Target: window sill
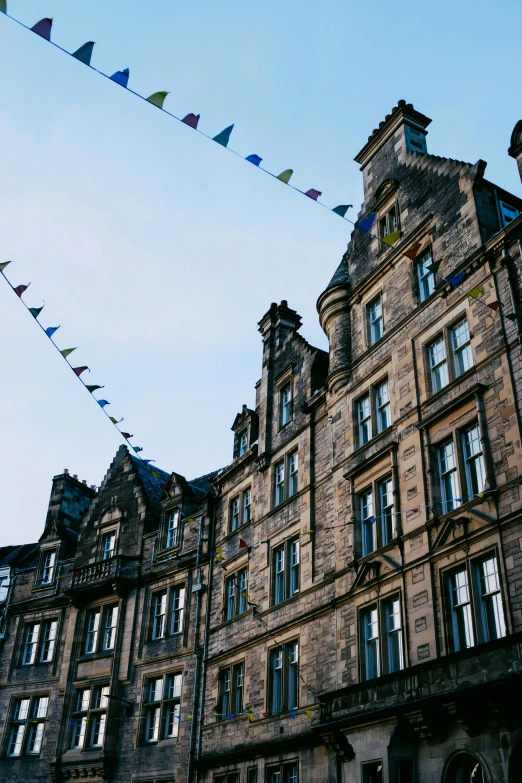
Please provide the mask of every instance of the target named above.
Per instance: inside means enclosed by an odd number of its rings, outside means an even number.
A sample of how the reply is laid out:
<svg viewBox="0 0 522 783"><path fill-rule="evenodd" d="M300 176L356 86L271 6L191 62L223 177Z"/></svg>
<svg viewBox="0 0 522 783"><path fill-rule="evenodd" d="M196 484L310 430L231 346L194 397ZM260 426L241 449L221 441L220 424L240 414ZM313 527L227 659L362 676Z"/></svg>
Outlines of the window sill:
<svg viewBox="0 0 522 783"><path fill-rule="evenodd" d="M229 619L223 620L220 626L221 627L225 627L229 625L235 621L249 614L249 610L248 609L241 613L240 613Z"/></svg>
<svg viewBox="0 0 522 783"><path fill-rule="evenodd" d="M178 744L178 737L170 737L159 740L157 740L146 742L142 742L140 747L154 747L152 748L171 746Z"/></svg>
<svg viewBox="0 0 522 783"><path fill-rule="evenodd" d="M298 598L300 595L300 590L293 595L293 596L289 597L278 603L277 604L273 603L270 606L270 610L274 610L287 605L291 602Z"/></svg>
<svg viewBox="0 0 522 783"><path fill-rule="evenodd" d="M78 657L77 661L82 662L112 657L114 654L114 649L100 652L90 653L85 653Z"/></svg>
<svg viewBox="0 0 522 783"><path fill-rule="evenodd" d="M494 498L490 496L481 498L477 497L462 503L456 508L450 511L440 515L434 514L432 518L426 522L428 527L438 524L438 525L458 516L470 509ZM485 488L484 493L488 492L489 490Z"/></svg>
<svg viewBox="0 0 522 783"><path fill-rule="evenodd" d="M298 490L298 491L280 503L274 505L272 509L274 512L284 507L289 504L299 496L300 492L300 490Z"/></svg>
<svg viewBox="0 0 522 783"><path fill-rule="evenodd" d="M444 394L458 386L459 383L471 376L476 372L476 367L474 366L465 371L465 372L449 381L445 386L438 391L429 393L424 403L425 406L433 401L438 401Z"/></svg>
<svg viewBox="0 0 522 783"><path fill-rule="evenodd" d="M369 554L363 555L357 560L358 564L363 564L369 562L374 558L387 552L398 546L400 540L398 536L397 536L388 543L376 549Z"/></svg>
<svg viewBox="0 0 522 783"><path fill-rule="evenodd" d="M177 638L182 636L183 631L177 631L179 632L169 634L161 637L148 639L147 644L153 644L161 642L165 642L171 639Z"/></svg>

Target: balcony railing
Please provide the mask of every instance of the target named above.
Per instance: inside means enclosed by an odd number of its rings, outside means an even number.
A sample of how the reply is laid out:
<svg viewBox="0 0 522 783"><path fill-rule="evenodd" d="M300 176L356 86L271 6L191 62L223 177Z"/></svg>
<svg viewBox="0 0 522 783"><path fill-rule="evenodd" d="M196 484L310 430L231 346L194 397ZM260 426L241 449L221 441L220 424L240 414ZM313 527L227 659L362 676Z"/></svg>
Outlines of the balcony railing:
<svg viewBox="0 0 522 783"><path fill-rule="evenodd" d="M116 581L132 581L137 577L140 564L136 562L135 558L116 556L111 558L93 563L81 568L75 569L73 577L72 589L78 589L94 587L102 584L106 582Z"/></svg>

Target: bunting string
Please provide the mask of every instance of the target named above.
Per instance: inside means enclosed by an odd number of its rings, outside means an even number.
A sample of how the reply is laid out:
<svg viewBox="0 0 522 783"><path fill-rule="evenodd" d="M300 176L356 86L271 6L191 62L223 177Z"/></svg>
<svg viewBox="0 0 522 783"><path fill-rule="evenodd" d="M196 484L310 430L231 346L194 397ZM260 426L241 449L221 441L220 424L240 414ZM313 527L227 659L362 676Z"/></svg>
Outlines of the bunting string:
<svg viewBox="0 0 522 783"><path fill-rule="evenodd" d="M323 193L315 188L302 190L289 183L294 171L289 168L277 175L260 165L263 158L257 154L251 154L244 156L229 146L230 137L234 128L234 123L215 135L210 135L199 128L200 115L192 113L180 117L164 109L164 103L169 91L157 91L146 97L128 87L130 69L126 68L109 76L92 65L91 60L95 43L89 40L73 53L68 51L51 40L51 35L53 20L46 17L30 27L7 13L6 0L0 0L0 12L17 24L29 31L33 32L59 50L80 62L92 70L123 88L136 97L154 106L173 119L187 126L207 139L215 142L232 154L251 164L260 171L279 181L313 201L320 206L335 214L356 228L364 232L388 248L392 248L403 233L398 229L382 237L370 232L378 214L374 212L355 222L346 217L348 210L353 208L353 204L342 204L332 208L318 199ZM460 284L465 277L463 272L446 279L438 271L442 261L438 261L428 266L437 267L433 271L444 281L464 292L492 311L498 312L501 317L519 323L522 313L504 314L499 301L488 303L484 302L479 298L484 292L483 287L475 287L468 292L461 288ZM401 253L414 261L423 243L419 242ZM26 290L27 286L19 286L18 289Z"/></svg>
<svg viewBox="0 0 522 783"><path fill-rule="evenodd" d="M118 420L105 410L106 406L110 404L108 400L95 398L94 392L104 388L104 386L87 384L81 376L86 372L90 372L90 368L86 366L73 367L68 358L77 348L60 349L52 338L60 326L46 328L39 322L38 318L44 307L34 308L27 305L22 296L30 284L13 286L7 277L4 270L12 261L0 262L0 273L10 288L17 296L25 308L31 315L50 342L62 357L82 385L96 402L100 409L115 428L126 443L135 453L142 463L147 466L154 478L160 478L161 474L154 470L150 464L156 460L145 459L138 453L144 449L140 447L134 447L130 441L134 437L131 433L121 430L118 425L122 422L123 418Z"/></svg>

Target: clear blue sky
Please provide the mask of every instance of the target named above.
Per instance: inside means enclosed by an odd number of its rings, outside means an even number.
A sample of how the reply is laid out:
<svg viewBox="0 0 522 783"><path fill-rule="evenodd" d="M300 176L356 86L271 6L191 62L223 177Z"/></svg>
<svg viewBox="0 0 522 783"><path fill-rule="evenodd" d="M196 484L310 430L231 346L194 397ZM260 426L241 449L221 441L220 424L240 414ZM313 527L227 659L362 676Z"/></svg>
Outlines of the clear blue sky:
<svg viewBox="0 0 522 783"><path fill-rule="evenodd" d="M261 372L261 345L256 323L272 302L285 298L304 317L303 336L324 349L327 344L316 319L315 302L339 262L350 235L349 225L100 77L0 15L0 259L16 261L5 271L14 284L32 282L25 298L31 307L46 303L41 319L45 326L62 324L56 339L61 348L79 346L73 359L92 368L88 382L102 384L111 409L160 467L192 477L229 463L232 453L231 424L242 403L254 405L254 385ZM200 129L213 134L236 122L230 145L244 154L258 153L275 174L292 166L296 187L321 189L326 204L361 203L361 177L353 158L378 123L402 97L432 118L427 145L431 153L475 162L479 157L488 161L487 178L520 195L516 164L506 153L513 125L522 115L520 60L521 3L514 1L370 2L273 0L178 3L165 0L8 0L8 12L30 26L44 16L54 17L53 40L71 52L87 40L96 41L92 65L108 73L130 66L132 88L146 95L162 89L171 91L164 106L179 115L201 113ZM66 467L90 484L99 484L119 444L118 436L2 280L0 284L1 457L0 486L1 544L35 541L42 532L52 477Z"/></svg>

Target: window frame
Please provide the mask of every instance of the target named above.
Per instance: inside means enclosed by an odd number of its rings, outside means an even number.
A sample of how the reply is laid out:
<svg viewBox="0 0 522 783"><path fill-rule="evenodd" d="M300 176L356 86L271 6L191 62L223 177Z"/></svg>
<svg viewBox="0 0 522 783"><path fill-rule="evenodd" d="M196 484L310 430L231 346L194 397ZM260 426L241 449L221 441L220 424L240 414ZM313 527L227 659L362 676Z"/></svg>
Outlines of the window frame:
<svg viewBox="0 0 522 783"><path fill-rule="evenodd" d="M216 708L215 717L217 721L229 720L238 716L244 714L245 696L245 662L242 660L230 664L219 669L218 674L218 698Z"/></svg>
<svg viewBox="0 0 522 783"><path fill-rule="evenodd" d="M223 614L224 622L229 621L243 614L248 611L248 599L243 593L248 594L248 564L238 569L233 573L227 576L224 581L224 591Z"/></svg>
<svg viewBox="0 0 522 783"><path fill-rule="evenodd" d="M271 763L266 765L265 783L299 783L299 759L291 760L286 760L273 764ZM288 769L291 767L295 769ZM275 775L278 777L273 777Z"/></svg>
<svg viewBox="0 0 522 783"><path fill-rule="evenodd" d="M274 462L273 471L273 494L274 508L278 507L295 496L299 493L299 449L297 447L290 450L281 458Z"/></svg>
<svg viewBox="0 0 522 783"><path fill-rule="evenodd" d="M251 511L252 503L252 490L250 485L240 491L229 500L229 533L235 532L245 525L252 521Z"/></svg>
<svg viewBox="0 0 522 783"><path fill-rule="evenodd" d="M187 599L186 582L180 582L162 587L157 587L150 590L149 611L149 617L147 639L150 643L165 640L184 633L186 617ZM162 613L157 613L158 601L164 595L163 609ZM162 617L160 634L157 633L157 621L158 617ZM179 630L173 629L179 626Z"/></svg>
<svg viewBox="0 0 522 783"><path fill-rule="evenodd" d="M54 655L58 638L59 621L57 617L52 617L35 620L31 620L25 623L22 632L22 646L19 666L45 665L53 662ZM37 629L35 641L28 639L31 629ZM48 642L50 651L50 657L42 658ZM32 653L30 660L26 660L28 647L32 644ZM54 636L51 638L46 638L47 634L51 634L54 629Z"/></svg>
<svg viewBox="0 0 522 783"><path fill-rule="evenodd" d="M120 602L111 602L87 608L85 612L82 654L84 656L109 655L114 653L116 646L118 629L118 625L120 617ZM109 627L114 630L111 635L113 647L106 647L106 632L109 628L107 622L109 615L113 615L116 610L116 619L115 624ZM98 618L97 622L93 622L91 628L91 618ZM93 643L89 644L89 639L93 639Z"/></svg>
<svg viewBox="0 0 522 783"><path fill-rule="evenodd" d="M394 202L387 207L378 218L378 223L379 237L381 240L393 233L394 231L401 230L400 210L399 207L398 199L395 199Z"/></svg>
<svg viewBox="0 0 522 783"><path fill-rule="evenodd" d="M434 490L434 507L436 516L443 516L461 506L472 501L485 490L489 482L489 468L488 464L489 444L482 436L481 429L478 416L470 419L464 424L454 429L450 436L431 444L432 467L436 467L435 473L437 480ZM455 466L450 471L455 475L456 488L457 493L453 499L448 498L444 477L449 472L443 473L441 451L451 442L453 450L453 458ZM476 431L476 436L472 442L479 443L480 450L468 455L466 437L471 431ZM474 476L475 465L479 465L479 470ZM441 514L436 513L437 506L441 507ZM483 483L474 486L475 479ZM453 506L449 501L453 500Z"/></svg>
<svg viewBox="0 0 522 783"><path fill-rule="evenodd" d="M180 505L176 505L165 510L164 515L164 529L165 527L164 539L165 543L164 548L169 549L181 546L182 523L182 510ZM173 524L171 526L171 520Z"/></svg>
<svg viewBox="0 0 522 783"><path fill-rule="evenodd" d="M354 492L355 498L355 516L358 526L361 557L368 557L383 548L393 544L399 535L400 509L396 509L395 502L395 493L394 470L392 464L388 469L380 474L367 484L363 484ZM386 498L392 501L384 506L384 494L383 490L386 485ZM364 509L371 505L370 512L364 517ZM370 503L363 503L370 496Z"/></svg>
<svg viewBox="0 0 522 783"><path fill-rule="evenodd" d="M273 547L271 553L272 576L271 581L271 606L277 606L299 595L300 591L301 564L300 541L299 534L289 538ZM282 568L278 568L278 563L282 563ZM278 595L282 595L281 599L277 601ZM297 554L297 561L295 561L295 554ZM278 574L282 574L281 578Z"/></svg>
<svg viewBox="0 0 522 783"><path fill-rule="evenodd" d="M70 715L70 719L73 723L70 735L69 748L79 750L92 750L103 749L107 735L108 715L110 704L110 683L93 683L75 688L75 696L73 706ZM99 737L101 732L101 741L94 742L95 731Z"/></svg>
<svg viewBox="0 0 522 783"><path fill-rule="evenodd" d="M424 348L426 372L429 382L429 391L431 395L437 394L457 379L474 369L475 365L472 344L473 335L470 329L467 311L463 311L425 344ZM442 340L444 347L444 360L432 366L431 352L434 345ZM434 379L434 369L445 363L446 382L437 389ZM458 328L466 324L467 338L461 345L455 346L454 337ZM470 365L459 369L459 361L456 357L457 352L461 356L467 355Z"/></svg>
<svg viewBox="0 0 522 783"><path fill-rule="evenodd" d="M111 559L116 556L117 552L118 536L118 527L106 528L100 531L100 559L104 561ZM111 550L108 550L106 546L107 540L113 537L114 539L113 546ZM110 554L106 554L110 551Z"/></svg>
<svg viewBox="0 0 522 783"><path fill-rule="evenodd" d="M181 669L155 674L149 674L144 677L142 688L143 697L142 702L142 711L143 725L141 733L141 744L146 746L155 745L165 741L179 740L180 715L183 686L183 674ZM160 697L156 699L158 682L161 682ZM156 736L149 736L151 725L151 715L153 721L152 726ZM152 691L151 687L154 682L154 698L151 698Z"/></svg>
<svg viewBox="0 0 522 783"><path fill-rule="evenodd" d="M31 756L35 757L40 756L45 732L45 725L48 719L50 699L50 693L12 695L8 708L8 715L6 736L7 738L5 759L16 759ZM30 749L30 745L38 740L38 750ZM14 754L11 750L16 730L16 735L13 750L18 746L18 752ZM23 703L27 703L27 707L20 716L20 708ZM42 700L45 704L45 711L43 716L40 711Z"/></svg>
<svg viewBox="0 0 522 783"><path fill-rule="evenodd" d="M367 342L369 347L372 347L378 343L382 338L384 334L384 323L383 300L384 299L381 292L366 304L367 324ZM372 310L377 303L379 306L379 316L376 318L373 317ZM378 329L375 329L375 324L379 324Z"/></svg>
<svg viewBox="0 0 522 783"><path fill-rule="evenodd" d="M358 623L360 674L361 682L369 682L380 677L399 672L406 668L406 656L404 610L402 592L398 590L378 598L370 604L358 607ZM375 674L368 676L369 667L369 642L374 643L374 650ZM395 638L399 639L397 652L398 660L397 667L393 662L394 654L391 648ZM399 621L399 625L390 629L389 618L389 609L391 605L393 611L392 616ZM372 626L372 636L368 636L367 629Z"/></svg>
<svg viewBox="0 0 522 783"><path fill-rule="evenodd" d="M58 546L46 548L41 550L39 571L38 586L43 587L49 587L55 583L57 574L58 558ZM47 564L47 558L52 557L52 561L50 565ZM50 576L46 578L48 572L50 572Z"/></svg>
<svg viewBox="0 0 522 783"><path fill-rule="evenodd" d="M270 648L268 659L269 666L268 683L268 715L274 716L292 712L299 709L299 639L293 639L280 645ZM277 699L275 698L276 688L278 689ZM276 678L275 671L280 672Z"/></svg>
<svg viewBox="0 0 522 783"><path fill-rule="evenodd" d="M415 274L419 304L421 304L428 300L436 291L437 284L434 272L425 269L429 264L433 263L433 257L432 248L428 247L418 256L414 259L415 269ZM425 290L425 281L427 281L427 285ZM426 274L421 274L424 269Z"/></svg>
<svg viewBox="0 0 522 783"><path fill-rule="evenodd" d="M278 390L279 396L279 429L282 429L288 425L294 419L294 405L293 384L291 380L281 385Z"/></svg>
<svg viewBox="0 0 522 783"><path fill-rule="evenodd" d="M392 407L390 391L390 380L388 374L371 384L364 394L353 399L354 430L356 434L356 449L362 448L368 444L375 438L387 431L393 426ZM382 426L382 413L386 409L386 426ZM387 386L385 398L380 392ZM380 395L383 399L382 405L379 401Z"/></svg>

